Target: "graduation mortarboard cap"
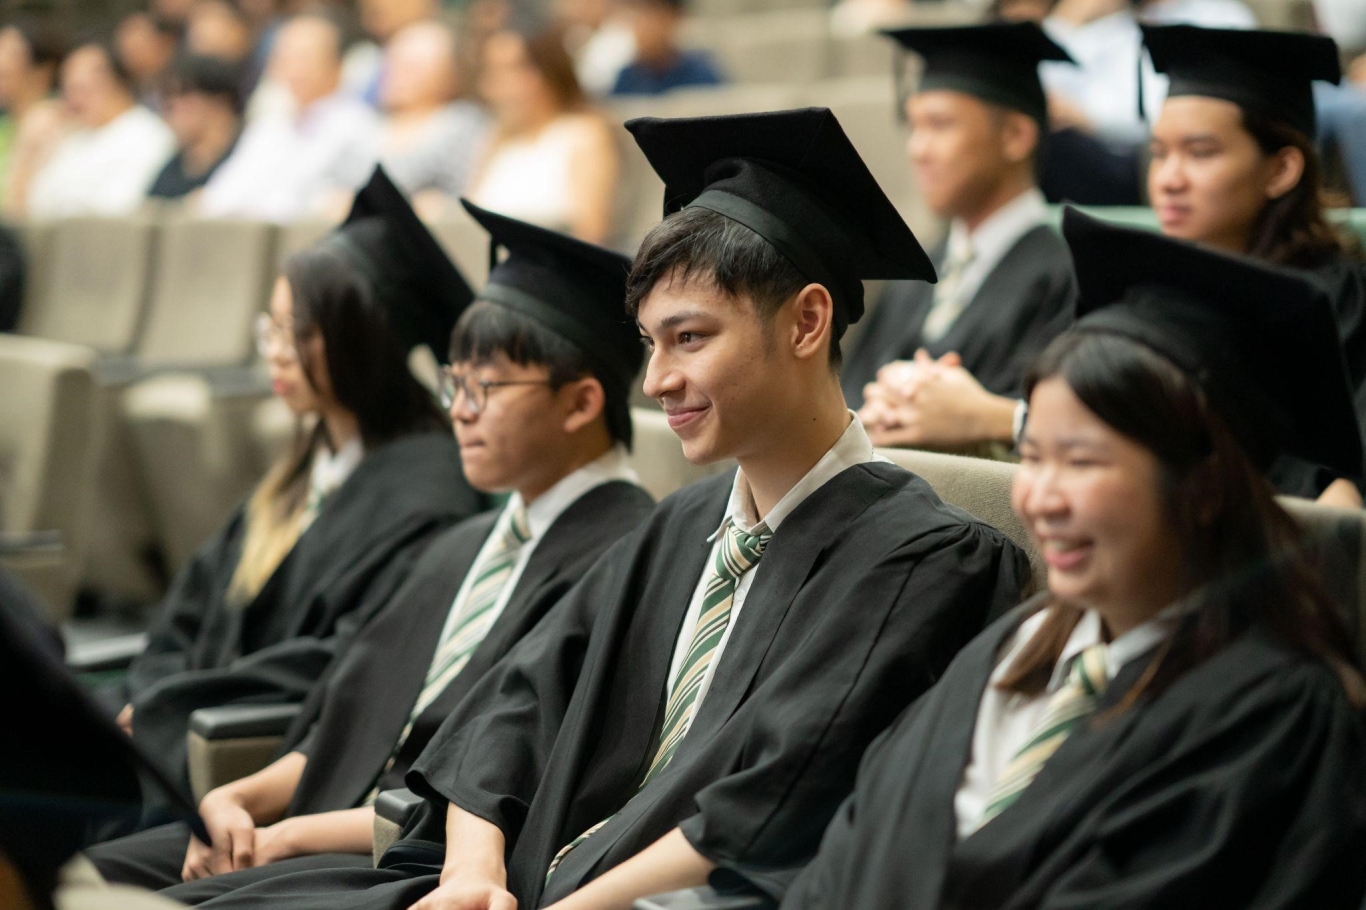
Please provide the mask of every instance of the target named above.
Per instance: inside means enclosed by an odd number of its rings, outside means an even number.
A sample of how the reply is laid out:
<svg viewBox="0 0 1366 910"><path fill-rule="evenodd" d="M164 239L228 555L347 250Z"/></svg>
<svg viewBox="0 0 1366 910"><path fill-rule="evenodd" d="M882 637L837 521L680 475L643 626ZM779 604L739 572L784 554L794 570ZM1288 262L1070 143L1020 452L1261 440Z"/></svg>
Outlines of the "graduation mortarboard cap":
<svg viewBox="0 0 1366 910"><path fill-rule="evenodd" d="M626 281L632 260L614 251L484 209L464 199L461 204L490 234L490 274L478 298L509 308L536 321L579 348L600 370L603 377L617 384L623 397L642 365L644 355L638 329L625 312ZM506 251L508 255L499 262L498 250Z"/></svg>
<svg viewBox="0 0 1366 910"><path fill-rule="evenodd" d="M1038 72L1039 64L1046 61L1075 62L1036 23L1022 22L956 27L908 28L888 30L882 33L923 58L924 65L917 91L944 90L958 91L1026 114L1042 124L1047 123L1047 103Z"/></svg>
<svg viewBox="0 0 1366 910"><path fill-rule="evenodd" d="M358 192L346 221L320 243L324 246L351 262L372 284L378 301L387 310L399 335L409 347L426 344L440 361L445 361L455 321L473 299L473 291L381 166L377 166L367 184Z"/></svg>
<svg viewBox="0 0 1366 910"><path fill-rule="evenodd" d="M1184 25L1144 26L1143 36L1155 69L1170 76L1169 97L1195 95L1227 100L1287 124L1312 137L1316 122L1312 81L1339 82L1341 73L1337 48L1333 39L1320 35L1259 30L1215 29Z"/></svg>
<svg viewBox="0 0 1366 910"><path fill-rule="evenodd" d="M1076 331L1115 333L1139 342L1170 360L1199 385L1251 457L1264 467L1277 455L1292 455L1356 478L1362 471L1363 452L1334 315L1325 291L1297 274L1240 256L1215 251L1153 232L1105 223L1068 207L1064 211L1063 232L1072 253L1079 287Z"/></svg>
<svg viewBox="0 0 1366 910"><path fill-rule="evenodd" d="M690 206L708 209L744 225L772 244L809 280L825 286L833 298L836 337L864 314L862 279L937 279L930 259L868 169L829 109L813 109L678 119L638 118L625 124L665 185L665 216Z"/></svg>

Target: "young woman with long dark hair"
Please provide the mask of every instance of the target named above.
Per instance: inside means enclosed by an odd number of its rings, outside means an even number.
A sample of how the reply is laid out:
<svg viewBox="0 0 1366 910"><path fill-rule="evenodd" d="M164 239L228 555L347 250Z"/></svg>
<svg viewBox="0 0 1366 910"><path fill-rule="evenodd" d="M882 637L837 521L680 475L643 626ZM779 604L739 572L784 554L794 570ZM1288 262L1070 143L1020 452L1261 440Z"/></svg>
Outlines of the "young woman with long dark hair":
<svg viewBox="0 0 1366 910"><path fill-rule="evenodd" d="M1311 85L1314 80L1339 80L1338 50L1330 38L1315 35L1173 26L1144 26L1144 38L1157 70L1171 76L1171 89L1152 131L1148 185L1150 200L1164 234L1306 272L1325 287L1333 304L1359 415L1366 415L1366 266L1357 243L1326 217L1320 158L1314 144L1315 114ZM1326 503L1359 507L1362 498L1345 480L1336 480L1321 471L1279 464L1272 472L1279 490L1314 497L1327 492Z"/></svg>
<svg viewBox="0 0 1366 910"><path fill-rule="evenodd" d="M135 661L127 679L128 703L119 721L183 779L185 730L191 710L243 699L259 702L300 701L333 655L339 634L362 621L391 595L429 539L448 525L481 509L482 499L465 482L449 424L431 393L414 378L407 365L410 349L421 342L443 352L455 315L469 298L469 289L382 171L360 194L348 223L314 248L298 253L285 264L257 338L276 393L301 420L294 446L176 579L153 626L146 652Z"/></svg>
<svg viewBox="0 0 1366 910"><path fill-rule="evenodd" d="M1046 350L1027 381L1030 409L1012 501L1048 565L1048 590L993 625L965 649L934 688L868 750L854 795L837 815L816 858L786 890L783 908L1359 907L1366 884L1366 747L1358 709L1364 692L1356 656L1340 615L1308 564L1298 528L1276 500L1260 466L1277 452L1290 451L1345 471L1358 469L1361 452L1345 378L1333 356L1334 328L1325 295L1304 279L1138 231L1106 226L1069 211L1064 228L1079 264L1080 321ZM1320 400L1303 404L1296 393L1311 381L1325 390ZM1275 345L1286 362L1269 364L1262 354Z"/></svg>

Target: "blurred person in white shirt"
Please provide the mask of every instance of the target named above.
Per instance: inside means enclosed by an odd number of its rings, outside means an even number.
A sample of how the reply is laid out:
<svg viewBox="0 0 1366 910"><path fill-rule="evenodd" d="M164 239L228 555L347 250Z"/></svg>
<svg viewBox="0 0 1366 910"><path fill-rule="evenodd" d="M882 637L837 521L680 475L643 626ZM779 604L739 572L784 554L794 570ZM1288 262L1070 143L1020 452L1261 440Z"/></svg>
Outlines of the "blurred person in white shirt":
<svg viewBox="0 0 1366 910"><path fill-rule="evenodd" d="M374 166L374 159L356 152L371 142L379 124L377 114L362 101L340 89L345 32L336 20L322 12L297 15L280 28L272 51L269 74L287 88L291 110L267 114L249 122L234 152L206 185L198 203L201 214L214 217L245 217L284 222L317 213L325 204L328 192L340 184L351 191L360 186Z"/></svg>
<svg viewBox="0 0 1366 910"><path fill-rule="evenodd" d="M489 133L490 118L477 103L465 98L459 64L457 34L449 25L436 19L406 25L390 38L385 49L379 95L384 118L371 144L356 147L355 154L367 162L377 159L400 189L409 196L419 215L428 220L437 219L452 211L465 191ZM327 213L341 217L350 206L352 193L344 187L336 187L326 207ZM349 160L342 163L337 173L343 178L357 166Z"/></svg>
<svg viewBox="0 0 1366 910"><path fill-rule="evenodd" d="M120 215L135 211L143 201L151 183L174 150L174 136L160 117L135 102L133 80L107 43L89 42L77 46L64 60L61 69L61 91L64 104L79 128L61 141L49 162L36 174L29 193L27 210L30 217L47 218L89 214Z"/></svg>

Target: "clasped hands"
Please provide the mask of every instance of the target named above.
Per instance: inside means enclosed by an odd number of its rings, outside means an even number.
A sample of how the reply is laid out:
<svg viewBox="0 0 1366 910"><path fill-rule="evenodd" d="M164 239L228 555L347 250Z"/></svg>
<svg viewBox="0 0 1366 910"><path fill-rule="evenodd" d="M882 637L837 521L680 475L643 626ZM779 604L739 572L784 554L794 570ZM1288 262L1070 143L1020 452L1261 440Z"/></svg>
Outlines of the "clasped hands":
<svg viewBox="0 0 1366 910"><path fill-rule="evenodd" d="M1002 439L1009 442L1015 402L988 392L962 364L960 356L952 351L936 360L921 348L911 361L895 361L879 370L877 380L864 388L865 403L858 415L875 446L952 449Z"/></svg>

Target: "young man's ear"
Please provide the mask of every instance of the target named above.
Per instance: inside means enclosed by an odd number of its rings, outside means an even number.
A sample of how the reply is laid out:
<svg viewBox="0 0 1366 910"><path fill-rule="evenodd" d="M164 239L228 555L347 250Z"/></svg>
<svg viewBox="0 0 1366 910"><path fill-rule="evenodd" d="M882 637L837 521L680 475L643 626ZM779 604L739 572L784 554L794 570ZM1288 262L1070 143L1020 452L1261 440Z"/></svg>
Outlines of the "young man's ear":
<svg viewBox="0 0 1366 910"><path fill-rule="evenodd" d="M791 335L792 353L799 359L828 356L826 352L833 341L833 302L829 292L823 285L812 283L805 286L789 304L793 319Z"/></svg>
<svg viewBox="0 0 1366 910"><path fill-rule="evenodd" d="M1293 146L1286 146L1268 158L1270 172L1268 176L1265 195L1269 201L1279 199L1294 189L1299 183L1304 173L1306 163L1303 151Z"/></svg>
<svg viewBox="0 0 1366 910"><path fill-rule="evenodd" d="M1016 111L1008 111L1002 124L1001 134L1005 158L1014 165L1028 161L1036 155L1040 140L1040 128L1038 122L1026 114Z"/></svg>
<svg viewBox="0 0 1366 910"><path fill-rule="evenodd" d="M604 414L606 403L605 391L599 380L590 375L566 384L559 390L558 395L563 407L563 429L568 434L575 433L587 426Z"/></svg>

